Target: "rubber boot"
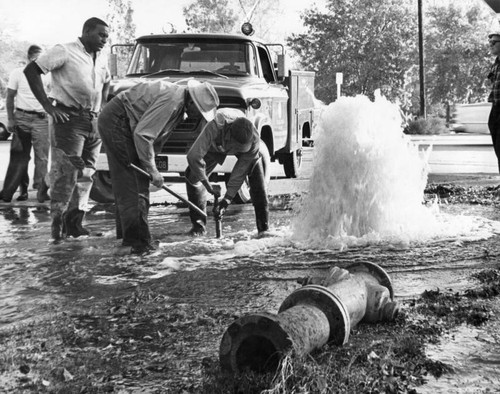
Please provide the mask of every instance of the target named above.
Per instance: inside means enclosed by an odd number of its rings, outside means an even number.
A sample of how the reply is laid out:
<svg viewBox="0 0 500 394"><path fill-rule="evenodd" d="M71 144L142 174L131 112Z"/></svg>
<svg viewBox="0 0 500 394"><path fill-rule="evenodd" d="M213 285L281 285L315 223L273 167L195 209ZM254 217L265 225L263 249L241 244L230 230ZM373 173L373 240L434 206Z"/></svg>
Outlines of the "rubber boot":
<svg viewBox="0 0 500 394"><path fill-rule="evenodd" d="M48 190L49 188L45 181L42 181L38 187L37 196L37 198L38 202L42 203L46 201L50 200L50 196L48 194Z"/></svg>
<svg viewBox="0 0 500 394"><path fill-rule="evenodd" d="M186 177L186 188L187 194L189 201L201 209L202 211L206 212L206 191L204 187L200 181L199 183L192 185ZM199 213L190 207L189 209L190 213L190 218L193 226L189 232L190 235L195 236L199 236L205 234L206 221L206 217L204 217Z"/></svg>
<svg viewBox="0 0 500 394"><path fill-rule="evenodd" d="M52 239L57 242L62 240L65 236L66 232L64 226L63 214L62 209L55 207L51 207L51 215L52 219L51 230L51 235Z"/></svg>
<svg viewBox="0 0 500 394"><path fill-rule="evenodd" d="M115 225L116 235L116 239L123 239L123 231L122 224L121 220L120 213L118 206L116 204L115 209ZM126 245L124 242L123 246L132 246L130 245ZM115 200L116 202L116 197Z"/></svg>
<svg viewBox="0 0 500 394"><path fill-rule="evenodd" d="M68 211L64 214L64 223L66 235L69 236L76 237L90 235L90 231L84 228L82 224L85 214L85 212L80 210L75 209Z"/></svg>
<svg viewBox="0 0 500 394"><path fill-rule="evenodd" d="M83 222L85 215L85 211L83 211L79 210L76 215L75 225L79 235L90 235L91 234L90 230L87 229L83 227ZM77 237L78 235L77 236L74 237Z"/></svg>
<svg viewBox="0 0 500 394"><path fill-rule="evenodd" d="M20 188L20 193L18 197L17 196L16 201L27 201L28 199L29 175L28 177L27 171L22 177L21 180L19 190Z"/></svg>
<svg viewBox="0 0 500 394"><path fill-rule="evenodd" d="M249 182L250 194L255 213L257 230L260 235L269 229L269 216L268 199L263 168L261 160L259 160L254 166L248 178Z"/></svg>

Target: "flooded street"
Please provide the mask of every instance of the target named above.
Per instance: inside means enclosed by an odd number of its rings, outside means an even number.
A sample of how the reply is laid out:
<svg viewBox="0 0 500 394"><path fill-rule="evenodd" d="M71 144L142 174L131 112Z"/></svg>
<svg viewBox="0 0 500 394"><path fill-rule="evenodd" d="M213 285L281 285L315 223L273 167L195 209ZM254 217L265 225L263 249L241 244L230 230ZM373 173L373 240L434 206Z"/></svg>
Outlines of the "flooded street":
<svg viewBox="0 0 500 394"><path fill-rule="evenodd" d="M333 265L344 267L354 262L371 262L381 265L392 278L396 298L400 301L418 297L424 290L449 289L459 292L472 284L471 273L491 267L498 267L499 238L492 221L500 220L498 210L491 206L459 205L441 206L442 212L484 219L474 233L461 237L437 239L420 244L400 245L383 242L349 247L344 250L308 248L293 240L290 231L290 222L295 215L288 197L276 196L271 199L272 237L256 239L252 205L231 206L223 224L223 238L216 240L213 219L209 216L207 237L192 239L185 234L190 227L186 208L173 205L157 205L152 207L150 216L153 236L160 242L158 251L147 257L129 256L114 237L113 205L96 205L87 216L87 227L101 236L70 239L58 245L49 243L50 223L46 206L0 207L1 257L1 328L5 329L49 314L70 310L73 306L130 294L140 288L157 288L172 303L188 303L193 306L237 309L238 314L267 310L275 313L284 298L299 286L296 281L304 277L322 275ZM433 349L429 349L430 355L454 366L457 373L437 380L431 379L425 392L463 392L495 392L500 386L500 380L495 372L499 365L500 340L499 320L493 319L486 327L478 328L463 327L447 336ZM484 230L491 233L484 239Z"/></svg>
<svg viewBox="0 0 500 394"><path fill-rule="evenodd" d="M0 204L0 334L10 329L20 335L34 322L54 322L61 332L54 341L64 344L62 354L74 361L59 380L69 384L74 372L89 364L89 354L96 354L89 368L81 374L89 387L108 387L123 393L148 392L199 392L208 365L218 359L218 342L228 324L244 314L265 311L276 313L284 299L300 286L299 281L305 278L325 276L332 266L344 268L356 262L374 263L383 268L391 278L395 299L403 305L410 305L426 291L462 293L480 283L473 275L487 269L499 269L500 243L500 214L498 196L490 191L482 198L479 190L470 192L466 201L447 202L433 192L424 196L424 189L433 179L427 177L422 152L401 135L399 113L388 103L372 103L362 98L337 100L339 108L328 112L313 155L308 151L303 164L307 171L298 179L285 179L274 171L270 185L270 235L262 238L257 237L253 207L249 204L231 204L224 217L221 238L216 238L214 218L209 213L206 237L192 238L187 235L190 225L187 208L161 191L152 192L152 205L149 216L151 232L158 245L156 252L146 256L133 256L115 240L114 204L94 204L86 217L86 225L93 235L51 244L49 205L35 202ZM438 379L425 372L426 385L416 387L419 393L470 393L499 392L500 308L498 296L484 301L492 311L482 326L454 325L424 349L429 358L452 369ZM0 375L0 386L15 387L17 377ZM480 186L498 186L499 176L478 177L487 181ZM52 383L44 376L37 384L47 387ZM157 388L182 387L184 391L170 391ZM40 347L35 347L32 358L40 357ZM177 192L184 191L184 185L177 181ZM101 374L97 384L93 374ZM47 346L43 340L42 353Z"/></svg>

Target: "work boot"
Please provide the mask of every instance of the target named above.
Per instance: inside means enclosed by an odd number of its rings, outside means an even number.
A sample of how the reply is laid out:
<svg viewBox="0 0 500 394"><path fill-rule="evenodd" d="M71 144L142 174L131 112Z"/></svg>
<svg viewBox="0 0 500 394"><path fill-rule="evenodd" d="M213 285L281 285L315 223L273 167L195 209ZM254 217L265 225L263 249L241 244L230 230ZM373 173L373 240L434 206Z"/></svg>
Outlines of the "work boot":
<svg viewBox="0 0 500 394"><path fill-rule="evenodd" d="M52 239L57 242L63 239L64 235L63 226L64 228L63 221L63 216L61 212L56 212L58 213L52 214L51 235Z"/></svg>
<svg viewBox="0 0 500 394"><path fill-rule="evenodd" d="M22 192L16 199L16 201L27 201L28 199L28 193L26 192Z"/></svg>
<svg viewBox="0 0 500 394"><path fill-rule="evenodd" d="M267 193L262 165L260 159L255 165L249 177L250 194L254 208L256 220L256 224L259 236L264 234L269 228L269 213Z"/></svg>
<svg viewBox="0 0 500 394"><path fill-rule="evenodd" d="M41 203L45 202L50 200L50 197L47 192L49 188L46 184L45 182L42 182L38 189L37 194L37 201Z"/></svg>
<svg viewBox="0 0 500 394"><path fill-rule="evenodd" d="M205 227L206 226L199 222L194 224L193 225L188 234L193 237L197 237L205 235L206 231Z"/></svg>
<svg viewBox="0 0 500 394"><path fill-rule="evenodd" d="M12 200L12 198L5 197L4 194L3 190L1 191L0 192L0 200L4 201L5 202L11 202Z"/></svg>
<svg viewBox="0 0 500 394"><path fill-rule="evenodd" d="M261 236L265 234L269 229L269 213L267 207L255 206L254 205L254 209L256 217L256 224L258 232L258 235Z"/></svg>
<svg viewBox="0 0 500 394"><path fill-rule="evenodd" d="M149 243L151 244L142 245L138 245L132 246L130 253L136 255L146 255L150 254L156 250L156 248L153 244Z"/></svg>
<svg viewBox="0 0 500 394"><path fill-rule="evenodd" d="M76 238L80 236L85 236L90 235L90 231L83 227L82 223L85 213L86 212L76 209L70 210L72 211L67 211L64 215L64 224L65 232L67 236L71 236Z"/></svg>
<svg viewBox="0 0 500 394"><path fill-rule="evenodd" d="M201 182L194 184L190 183L186 177L186 188L188 200L196 206L202 210L200 211L206 212L206 190ZM190 230L189 234L194 235L201 235L205 232L206 218L198 212L190 207L189 208L189 212L191 221L193 225L192 229Z"/></svg>

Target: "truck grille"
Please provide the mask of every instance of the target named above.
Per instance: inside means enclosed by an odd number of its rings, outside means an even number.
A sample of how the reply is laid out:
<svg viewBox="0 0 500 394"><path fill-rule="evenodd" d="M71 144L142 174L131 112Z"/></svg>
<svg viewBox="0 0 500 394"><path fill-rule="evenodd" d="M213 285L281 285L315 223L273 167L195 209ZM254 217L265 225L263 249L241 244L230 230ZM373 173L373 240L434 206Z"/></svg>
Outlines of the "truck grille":
<svg viewBox="0 0 500 394"><path fill-rule="evenodd" d="M169 153L186 154L198 136L205 122L199 119L188 118L177 125L162 148L161 153Z"/></svg>
<svg viewBox="0 0 500 394"><path fill-rule="evenodd" d="M219 96L220 102L220 106L218 107L223 107L234 108L239 109L245 112L247 107L245 100L240 97L223 96Z"/></svg>

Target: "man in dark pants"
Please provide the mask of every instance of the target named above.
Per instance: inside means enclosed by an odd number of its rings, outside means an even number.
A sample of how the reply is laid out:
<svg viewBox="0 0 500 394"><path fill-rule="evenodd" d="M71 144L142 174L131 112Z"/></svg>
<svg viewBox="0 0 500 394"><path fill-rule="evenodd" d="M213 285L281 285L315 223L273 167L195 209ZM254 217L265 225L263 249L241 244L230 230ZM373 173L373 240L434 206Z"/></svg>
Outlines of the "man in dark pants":
<svg viewBox="0 0 500 394"><path fill-rule="evenodd" d="M238 159L232 171L226 186L226 192L218 207L218 214L223 214L248 176L251 196L256 218L256 223L259 236L265 235L269 227L268 221L269 217L267 192L261 155L259 150L260 140L258 132L252 123L239 109L223 108L218 110L213 121L208 123L188 152L187 157L189 166L186 171L186 187L189 200L202 210L206 211L206 197L205 190L214 195L215 193L208 178L216 166L223 163L228 155L235 155ZM193 236L202 236L205 232L206 218L190 208L190 215L192 227L189 233Z"/></svg>
<svg viewBox="0 0 500 394"><path fill-rule="evenodd" d="M93 181L92 177L100 150L101 142L97 129L97 116L106 98L111 77L107 65L107 59L101 52L108 39L109 29L105 22L97 18L91 18L84 22L81 36L76 41L57 45L45 52L34 62L29 63L24 71L32 91L45 110L50 115L53 126L51 142L51 211L52 223L51 232L53 240L58 241L67 236L79 237L91 233L82 225ZM42 84L41 75L51 73L51 89L49 98Z"/></svg>
<svg viewBox="0 0 500 394"><path fill-rule="evenodd" d="M10 203L14 192L20 187L21 191L16 201L24 201L28 199L28 190L29 182L28 169L32 146L35 154L35 167L33 187L38 190L37 198L40 203L50 199L47 192L48 188L46 181L48 167L49 147L50 147L47 115L44 110L31 91L23 71L23 66L12 71L9 78L6 101L8 120L8 131L13 133L10 152L10 159L2 191L0 191L0 199ZM43 51L38 45L30 45L27 55L28 61L35 61ZM45 84L49 81L45 80Z"/></svg>
<svg viewBox="0 0 500 394"><path fill-rule="evenodd" d="M116 231L118 239L123 239L122 245L131 247L131 254L144 254L154 250L148 223L149 199L149 178L133 170L129 165L135 164L150 174L152 183L157 187L163 186L163 177L156 167L155 156L162 148L175 126L181 122L185 115L189 118L204 118L208 121L212 119L219 102L217 94L212 85L189 79L187 86L176 85L162 80L150 82L142 82L120 93L107 104L100 115L98 125L108 159L116 206Z"/></svg>
<svg viewBox="0 0 500 394"><path fill-rule="evenodd" d="M492 89L488 99L489 102L492 102L492 106L488 121L488 125L493 144L494 149L498 162L500 173L500 57L500 32L496 32L488 35L489 41L490 51L492 55L497 56L491 68L488 78L492 83Z"/></svg>

